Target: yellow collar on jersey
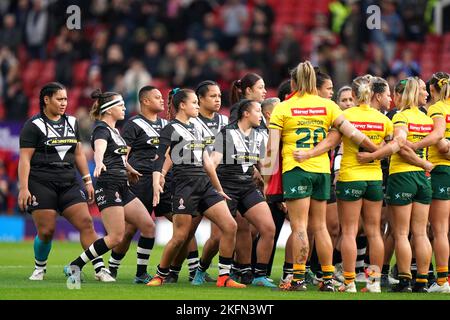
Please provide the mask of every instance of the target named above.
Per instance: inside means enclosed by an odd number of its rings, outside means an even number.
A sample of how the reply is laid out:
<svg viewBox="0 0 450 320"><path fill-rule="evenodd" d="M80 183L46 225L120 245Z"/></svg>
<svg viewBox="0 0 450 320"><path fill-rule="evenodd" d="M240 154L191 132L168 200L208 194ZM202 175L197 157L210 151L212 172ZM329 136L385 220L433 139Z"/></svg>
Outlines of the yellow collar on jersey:
<svg viewBox="0 0 450 320"><path fill-rule="evenodd" d="M358 106L360 109L365 110L369 110L371 109L370 105L366 104L362 104Z"/></svg>

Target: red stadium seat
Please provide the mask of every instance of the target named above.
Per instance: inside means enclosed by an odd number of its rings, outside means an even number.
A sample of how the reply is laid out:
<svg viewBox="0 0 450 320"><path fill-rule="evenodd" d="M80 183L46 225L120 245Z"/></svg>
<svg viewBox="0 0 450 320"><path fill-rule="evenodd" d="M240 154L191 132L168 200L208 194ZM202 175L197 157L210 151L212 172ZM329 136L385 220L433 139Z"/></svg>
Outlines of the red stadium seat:
<svg viewBox="0 0 450 320"><path fill-rule="evenodd" d="M3 120L5 117L5 112L6 114L5 107L3 101L3 99L0 99L0 120Z"/></svg>
<svg viewBox="0 0 450 320"><path fill-rule="evenodd" d="M151 85L161 90L161 88L168 87L168 81L166 79L160 78L153 78L151 81Z"/></svg>
<svg viewBox="0 0 450 320"><path fill-rule="evenodd" d="M88 77L88 73L90 64L90 60L82 60L77 62L76 62L73 67L73 73L74 85L85 85L87 81Z"/></svg>
<svg viewBox="0 0 450 320"><path fill-rule="evenodd" d="M55 81L56 64L55 60L47 60L43 66L42 71L39 76L38 81L39 84L44 84L50 82Z"/></svg>
<svg viewBox="0 0 450 320"><path fill-rule="evenodd" d="M38 81L44 66L44 62L39 60L33 60L28 63L27 67L23 70L21 75L23 83L25 94L29 97L30 97L35 86Z"/></svg>
<svg viewBox="0 0 450 320"><path fill-rule="evenodd" d="M66 113L73 115L76 111L80 105L80 99L82 92L82 88L80 87L73 87L68 90L68 103L66 111Z"/></svg>

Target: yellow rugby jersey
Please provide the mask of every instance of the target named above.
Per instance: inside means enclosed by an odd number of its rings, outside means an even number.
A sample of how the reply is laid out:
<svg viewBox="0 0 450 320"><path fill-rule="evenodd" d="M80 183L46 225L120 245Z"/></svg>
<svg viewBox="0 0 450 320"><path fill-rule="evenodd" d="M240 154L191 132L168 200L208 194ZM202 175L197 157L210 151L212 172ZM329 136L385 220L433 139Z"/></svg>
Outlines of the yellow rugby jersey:
<svg viewBox="0 0 450 320"><path fill-rule="evenodd" d="M445 138L450 141L450 99L447 99L445 102L441 101L438 102L429 107L428 112L428 116L432 118L432 119L436 117L440 117L444 118L446 123ZM450 166L450 160L448 160L438 151L437 147L433 145L429 147L428 160L435 165L443 165Z"/></svg>
<svg viewBox="0 0 450 320"><path fill-rule="evenodd" d="M413 107L400 112L395 115L392 120L394 127L399 126L406 126L408 132L407 135L407 140L413 143L420 141L433 130L433 120L418 109L418 107ZM389 174L414 171L425 171L420 167L415 166L408 163L396 153L391 156ZM427 159L427 148L416 150L418 156L423 159Z"/></svg>
<svg viewBox="0 0 450 320"><path fill-rule="evenodd" d="M387 137L393 137L393 125L390 119L375 109L367 105L361 105L358 107L353 107L344 111L345 118L352 123L356 128L367 136L373 143L378 145L384 141ZM382 173L380 160L376 160L370 163L362 164L358 162L356 156L358 152L363 150L344 135L343 140L344 150L340 166L340 170L338 180L343 182L356 181L382 180Z"/></svg>
<svg viewBox="0 0 450 320"><path fill-rule="evenodd" d="M342 112L336 103L330 100L322 98L316 95L305 94L301 97L297 95L277 105L273 111L270 120L269 128L281 130L281 139L283 144L282 151L282 167L283 173L291 170L297 166L306 171L318 173L330 173L330 161L327 153L300 163L293 158L293 152L297 149L309 150L313 148L326 137L329 129L332 124Z"/></svg>

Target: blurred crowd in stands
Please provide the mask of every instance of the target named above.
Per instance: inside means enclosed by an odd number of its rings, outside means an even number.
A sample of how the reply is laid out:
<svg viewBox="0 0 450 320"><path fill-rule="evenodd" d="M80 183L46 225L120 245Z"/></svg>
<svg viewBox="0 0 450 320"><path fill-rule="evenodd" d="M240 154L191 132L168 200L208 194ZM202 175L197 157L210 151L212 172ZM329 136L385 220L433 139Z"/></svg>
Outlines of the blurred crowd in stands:
<svg viewBox="0 0 450 320"><path fill-rule="evenodd" d="M332 77L335 89L347 84L357 75L368 73L388 79L390 83L411 75L427 76L441 68L449 70L450 57L444 51L443 46L450 41L449 35L433 35L433 12L437 0L205 0L76 0L81 12L81 29L68 30L66 24L70 14L65 11L75 1L57 0L1 0L0 7L0 120L24 121L39 110L38 92L43 83L56 80L68 87L69 100L68 113L77 114L83 131L83 140L89 140L91 124L87 111L92 102L89 97L95 87L122 93L126 101L127 116L138 113L137 92L144 85L153 84L166 94L171 87L194 87L204 79L216 80L221 85L224 110L229 106L228 91L232 81L251 71L261 75L269 89L268 96L273 95L278 84L288 77L288 70L297 65L300 60L309 59ZM369 30L366 25L368 7L374 4L381 8L381 29ZM0 163L0 212L4 209L5 195L11 188L4 172L4 164ZM424 51L424 46L433 49Z"/></svg>

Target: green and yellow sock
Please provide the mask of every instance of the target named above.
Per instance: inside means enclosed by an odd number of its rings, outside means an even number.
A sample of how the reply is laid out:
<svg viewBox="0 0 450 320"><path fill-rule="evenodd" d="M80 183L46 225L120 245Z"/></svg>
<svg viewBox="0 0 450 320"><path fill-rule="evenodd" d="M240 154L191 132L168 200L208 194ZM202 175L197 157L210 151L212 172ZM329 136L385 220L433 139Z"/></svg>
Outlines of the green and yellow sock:
<svg viewBox="0 0 450 320"><path fill-rule="evenodd" d="M304 264L295 264L294 262L293 267L293 277L292 282L304 281L305 279L306 265Z"/></svg>
<svg viewBox="0 0 450 320"><path fill-rule="evenodd" d="M344 283L346 285L348 285L355 281L356 273L354 272L348 272L344 271L343 276L344 274L344 280L345 278Z"/></svg>
<svg viewBox="0 0 450 320"><path fill-rule="evenodd" d="M334 270L334 266L332 265L323 265L325 266L321 266L322 271L323 275L323 281L330 280L333 278Z"/></svg>
<svg viewBox="0 0 450 320"><path fill-rule="evenodd" d="M437 266L436 270L437 272L437 284L441 286L445 284L448 280L448 266Z"/></svg>
<svg viewBox="0 0 450 320"><path fill-rule="evenodd" d="M417 273L416 280L416 285L421 286L426 286L428 282L428 273Z"/></svg>

